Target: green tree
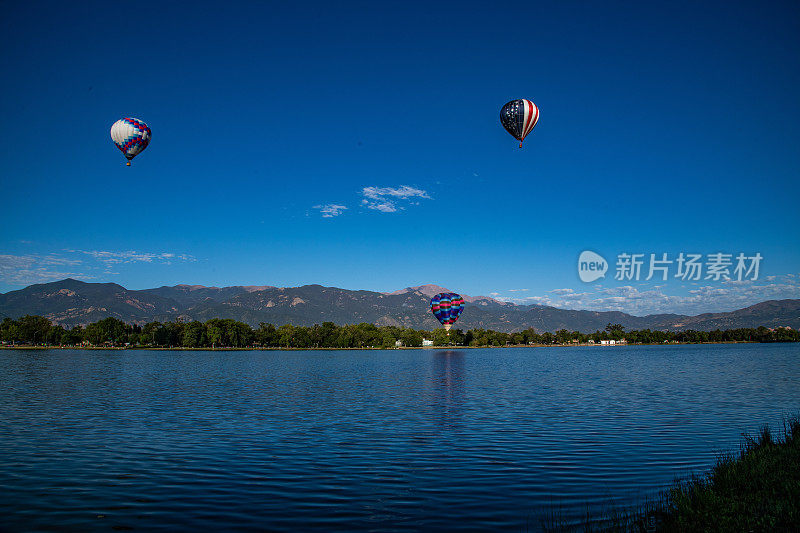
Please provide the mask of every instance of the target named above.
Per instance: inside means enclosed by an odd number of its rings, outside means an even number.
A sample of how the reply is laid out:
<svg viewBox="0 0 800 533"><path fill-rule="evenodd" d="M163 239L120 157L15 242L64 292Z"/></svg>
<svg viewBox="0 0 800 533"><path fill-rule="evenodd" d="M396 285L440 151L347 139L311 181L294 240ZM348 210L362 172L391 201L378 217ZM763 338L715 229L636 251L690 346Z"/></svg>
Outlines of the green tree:
<svg viewBox="0 0 800 533"><path fill-rule="evenodd" d="M206 333L206 329L204 324L198 321L194 321L184 325L181 344L185 347L204 347L208 345L208 341Z"/></svg>
<svg viewBox="0 0 800 533"><path fill-rule="evenodd" d="M438 328L432 331L432 339L435 346L447 346L451 344L451 338L443 328Z"/></svg>
<svg viewBox="0 0 800 533"><path fill-rule="evenodd" d="M624 336L624 332L625 328L619 324L613 324L609 323L605 329L608 333L611 339L617 340L621 340Z"/></svg>
<svg viewBox="0 0 800 533"><path fill-rule="evenodd" d="M16 324L18 328L18 334L21 341L33 344L41 344L46 341L46 337L52 326L49 320L43 317L34 315L26 315L16 320Z"/></svg>
<svg viewBox="0 0 800 533"><path fill-rule="evenodd" d="M410 328L404 328L400 334L400 339L403 343L404 346L411 347L418 347L422 346L423 332L418 331Z"/></svg>
<svg viewBox="0 0 800 533"><path fill-rule="evenodd" d="M275 347L280 345L278 335L274 325L262 322L259 327L255 332L255 338L257 343L265 347Z"/></svg>
<svg viewBox="0 0 800 533"><path fill-rule="evenodd" d="M110 317L88 325L84 332L84 339L94 345L100 345L106 343L116 345L126 343L128 326L122 321L113 317Z"/></svg>
<svg viewBox="0 0 800 533"><path fill-rule="evenodd" d="M211 319L205 323L208 342L214 347L220 347L229 345L226 333L226 329L224 321L221 319Z"/></svg>
<svg viewBox="0 0 800 533"><path fill-rule="evenodd" d="M280 346L288 348L290 347L294 347L294 341L295 327L291 324L286 324L277 328L278 341Z"/></svg>

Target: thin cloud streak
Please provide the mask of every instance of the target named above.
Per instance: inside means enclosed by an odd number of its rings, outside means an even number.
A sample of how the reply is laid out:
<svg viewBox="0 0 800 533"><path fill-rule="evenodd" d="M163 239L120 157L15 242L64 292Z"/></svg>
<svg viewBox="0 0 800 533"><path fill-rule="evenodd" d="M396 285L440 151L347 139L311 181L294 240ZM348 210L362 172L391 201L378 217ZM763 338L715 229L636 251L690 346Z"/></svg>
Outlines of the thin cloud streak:
<svg viewBox="0 0 800 533"><path fill-rule="evenodd" d="M424 199L432 199L430 195L424 190L413 187L403 185L397 188L387 187L364 187L361 192L363 198L361 204L369 209L386 213L390 213L405 209L401 202L407 202L415 198Z"/></svg>
<svg viewBox="0 0 800 533"><path fill-rule="evenodd" d="M173 261L186 261L193 262L197 260L193 256L186 254L164 253L139 252L135 251L121 251L117 252L111 251L92 251L76 250L76 252L88 255L105 264L138 263L136 262L169 264Z"/></svg>
<svg viewBox="0 0 800 533"><path fill-rule="evenodd" d="M348 209L345 205L332 204L327 204L323 205L317 205L313 206L313 209L319 209L323 218L332 218L340 215L343 211Z"/></svg>

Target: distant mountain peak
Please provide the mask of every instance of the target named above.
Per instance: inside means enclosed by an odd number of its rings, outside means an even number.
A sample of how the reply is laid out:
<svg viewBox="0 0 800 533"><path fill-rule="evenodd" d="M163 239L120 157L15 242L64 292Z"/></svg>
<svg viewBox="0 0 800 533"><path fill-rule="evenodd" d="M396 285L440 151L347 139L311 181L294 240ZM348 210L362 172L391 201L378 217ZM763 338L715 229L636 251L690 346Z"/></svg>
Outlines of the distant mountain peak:
<svg viewBox="0 0 800 533"><path fill-rule="evenodd" d="M274 286L259 286L251 285L249 286L242 286L242 288L248 292L255 292L264 290L268 290L278 288Z"/></svg>
<svg viewBox="0 0 800 533"><path fill-rule="evenodd" d="M215 289L219 287L208 287L201 285L178 284L173 287L178 288L183 290L187 290L191 291L196 290L208 288L210 288Z"/></svg>
<svg viewBox="0 0 800 533"><path fill-rule="evenodd" d="M428 297L432 297L440 293L453 292L448 289L434 284L426 284L414 287L409 287L391 292L385 293L381 293L387 295L399 295L411 292L419 292Z"/></svg>
<svg viewBox="0 0 800 533"><path fill-rule="evenodd" d="M414 287L410 287L387 293L381 293L387 295L399 295L411 292L418 292L430 298L440 293L454 292L444 287L433 284L426 284ZM461 294L467 304L482 300L491 301L498 304L505 305L507 304L487 296L472 296Z"/></svg>
<svg viewBox="0 0 800 533"><path fill-rule="evenodd" d="M179 284L172 287L178 289L186 291L193 291L205 289L218 291L223 289L240 288L247 292L252 292L277 288L274 286L259 285L237 286L224 287L199 285ZM170 288L168 285L163 287Z"/></svg>

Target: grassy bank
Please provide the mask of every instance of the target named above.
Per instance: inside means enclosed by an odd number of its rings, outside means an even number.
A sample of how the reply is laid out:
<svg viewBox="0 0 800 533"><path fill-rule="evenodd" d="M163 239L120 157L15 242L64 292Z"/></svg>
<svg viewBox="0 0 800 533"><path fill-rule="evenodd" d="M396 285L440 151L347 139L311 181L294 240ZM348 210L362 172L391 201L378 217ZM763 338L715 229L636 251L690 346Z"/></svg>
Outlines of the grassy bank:
<svg viewBox="0 0 800 533"><path fill-rule="evenodd" d="M800 531L800 420L794 417L785 421L781 437L776 439L768 427L764 427L756 437L745 436L737 454L728 454L720 457L712 470L705 475L677 482L672 488L663 492L655 502L648 502L640 509L627 512L616 511L605 516L589 520L579 527L570 527L552 519L542 527L549 531L572 531L711 532L779 532Z"/></svg>
<svg viewBox="0 0 800 533"><path fill-rule="evenodd" d="M717 464L708 475L681 483L671 489L655 515L662 531L800 531L800 420L794 418L785 422L781 439L776 440L766 426L757 437L746 437L737 456L731 454L720 458Z"/></svg>

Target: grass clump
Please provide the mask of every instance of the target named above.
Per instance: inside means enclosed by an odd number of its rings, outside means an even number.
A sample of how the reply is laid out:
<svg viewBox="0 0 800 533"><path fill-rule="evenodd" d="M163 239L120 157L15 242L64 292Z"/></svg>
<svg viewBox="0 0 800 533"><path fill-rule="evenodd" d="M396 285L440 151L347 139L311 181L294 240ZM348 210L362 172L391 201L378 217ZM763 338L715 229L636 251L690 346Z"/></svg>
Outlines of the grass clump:
<svg viewBox="0 0 800 533"><path fill-rule="evenodd" d="M763 426L757 436L744 435L738 454L729 453L719 457L715 466L708 474L677 482L673 487L661 493L655 501L648 501L637 510L614 510L592 519L588 515L582 524L568 524L562 515L551 513L541 524L544 531L555 531L690 532L800 532L800 418L793 417L784 421L782 438L776 440L768 426Z"/></svg>
<svg viewBox="0 0 800 533"><path fill-rule="evenodd" d="M800 531L800 420L795 417L784 422L783 439L776 442L768 426L763 427L757 437L745 436L737 456L730 454L720 457L716 465L708 475L679 483L668 492L656 512L658 531Z"/></svg>

